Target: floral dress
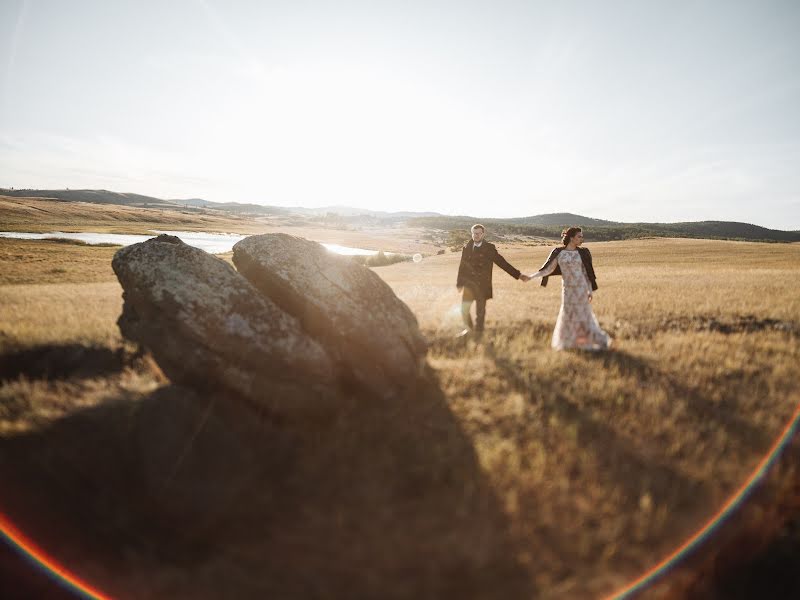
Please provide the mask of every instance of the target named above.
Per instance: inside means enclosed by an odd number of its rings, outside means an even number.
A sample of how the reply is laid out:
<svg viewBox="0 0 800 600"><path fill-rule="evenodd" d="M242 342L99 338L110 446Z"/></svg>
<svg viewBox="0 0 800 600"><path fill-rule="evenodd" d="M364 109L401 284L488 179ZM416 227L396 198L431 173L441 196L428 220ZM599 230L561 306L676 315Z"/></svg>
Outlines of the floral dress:
<svg viewBox="0 0 800 600"><path fill-rule="evenodd" d="M569 349L600 350L610 348L611 338L600 326L589 301L589 296L592 292L591 285L582 260L577 250L564 250L535 276L546 276L552 273L558 265L562 274L562 302L553 334L552 348L556 350Z"/></svg>

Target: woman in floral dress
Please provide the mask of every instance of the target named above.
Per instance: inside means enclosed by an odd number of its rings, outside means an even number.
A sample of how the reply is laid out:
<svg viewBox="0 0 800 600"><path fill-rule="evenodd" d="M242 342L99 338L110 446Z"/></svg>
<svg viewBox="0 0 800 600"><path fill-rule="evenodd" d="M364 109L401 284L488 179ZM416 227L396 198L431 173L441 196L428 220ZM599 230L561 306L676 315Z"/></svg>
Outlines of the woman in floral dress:
<svg viewBox="0 0 800 600"><path fill-rule="evenodd" d="M612 340L608 334L600 328L598 321L591 308L592 295L597 286L589 250L581 247L584 237L580 227L571 227L562 232L563 247L555 248L539 271L530 275L530 278L542 277L542 286L546 286L548 277L554 275L562 275L562 302L553 334L552 348L556 350L568 349L603 350L610 348Z"/></svg>

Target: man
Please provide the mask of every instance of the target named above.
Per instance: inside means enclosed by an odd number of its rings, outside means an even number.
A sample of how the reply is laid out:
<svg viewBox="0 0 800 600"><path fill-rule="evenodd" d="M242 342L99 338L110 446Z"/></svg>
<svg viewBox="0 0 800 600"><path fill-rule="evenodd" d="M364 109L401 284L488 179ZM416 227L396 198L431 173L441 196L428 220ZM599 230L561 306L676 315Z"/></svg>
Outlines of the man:
<svg viewBox="0 0 800 600"><path fill-rule="evenodd" d="M492 298L492 275L493 265L496 264L514 278L528 281L530 277L522 274L505 260L498 252L494 244L484 241L485 227L480 224L476 224L471 227L472 239L463 247L457 278L457 288L459 292L463 291L461 312L466 329L460 333L459 337L473 333L478 340L481 336L484 328L486 301ZM476 320L474 326L470 313L473 301L476 306Z"/></svg>

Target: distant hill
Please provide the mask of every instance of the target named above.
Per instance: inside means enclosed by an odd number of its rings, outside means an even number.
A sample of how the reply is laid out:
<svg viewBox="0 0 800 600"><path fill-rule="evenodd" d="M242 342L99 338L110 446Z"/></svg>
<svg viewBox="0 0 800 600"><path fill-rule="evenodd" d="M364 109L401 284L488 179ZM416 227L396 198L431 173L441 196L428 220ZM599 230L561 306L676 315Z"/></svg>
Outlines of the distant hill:
<svg viewBox="0 0 800 600"><path fill-rule="evenodd" d="M292 214L287 208L247 203L240 203L232 202L222 203L210 201L202 199L192 198L194 199L171 199L170 202L180 206L199 208L208 208L232 213L242 215L281 215Z"/></svg>
<svg viewBox="0 0 800 600"><path fill-rule="evenodd" d="M800 241L800 231L787 231L770 229L747 223L719 221L702 221L698 222L688 222L663 224L655 223L651 224L645 223L632 224L633 226L648 227L667 232L681 233L681 237L695 237L752 240L784 241L791 242Z"/></svg>
<svg viewBox="0 0 800 600"><path fill-rule="evenodd" d="M517 218L504 219L502 222L521 225L552 225L563 226L570 223L581 223L581 226L600 226L617 225L621 223L611 221L591 218L570 213L553 213L547 214Z"/></svg>
<svg viewBox="0 0 800 600"><path fill-rule="evenodd" d="M121 205L174 208L174 203L161 199L137 194L113 192L105 190L45 190L23 189L0 189L0 195L15 197L26 197L50 199L65 201L75 201Z"/></svg>
<svg viewBox="0 0 800 600"><path fill-rule="evenodd" d="M280 207L248 203L220 203L197 198L168 200L137 194L113 192L106 190L58 190L0 189L1 196L48 198L64 201L77 201L153 208L178 209L187 207L219 211L242 216L298 215L318 222L367 226L407 223L412 226L450 231L467 229L476 222L481 222L490 227L491 233L531 236L559 240L562 227L576 225L589 228L589 238L594 241L606 241L650 237L673 237L778 242L800 242L800 231L786 231L770 229L746 223L721 221L711 221L668 223L627 223L604 220L570 213L553 213L515 218L497 219L466 216L448 216L433 212L389 212L343 206L330 206L318 208Z"/></svg>
<svg viewBox="0 0 800 600"><path fill-rule="evenodd" d="M684 222L678 223L623 223L590 218L568 213L555 213L514 219L481 219L465 216L446 216L413 218L408 221L410 225L446 230L467 229L476 222L482 222L494 233L504 235L513 234L548 238L558 240L563 227L575 225L588 228L589 238L594 241L608 241L649 237L671 237L778 242L800 242L800 231L786 231L770 229L746 223L719 221Z"/></svg>
<svg viewBox="0 0 800 600"><path fill-rule="evenodd" d="M381 211L337 205L316 208L294 207L288 207L287 210L296 214L315 216L335 215L343 217L352 217L367 216L380 218L383 217L398 217L405 218L443 216L439 213L433 212L411 212L407 211L393 212Z"/></svg>
<svg viewBox="0 0 800 600"><path fill-rule="evenodd" d="M370 217L372 221L381 220L397 221L413 217L438 216L436 212L389 212L343 206L331 206L316 208L292 207L281 207L249 203L225 202L215 202L199 198L181 199L164 199L136 194L113 192L105 190L63 190L13 189L0 188L0 195L19 197L43 198L64 201L100 203L133 206L171 208L192 208L217 210L239 215L298 215L310 217L326 217L331 215L344 218L352 218L360 220L364 217Z"/></svg>
<svg viewBox="0 0 800 600"><path fill-rule="evenodd" d="M16 197L27 197L49 199L72 202L81 202L122 205L136 207L173 209L184 208L200 208L218 210L239 215L275 215L292 214L284 208L254 204L234 203L220 203L196 198L183 200L179 199L164 199L137 194L113 192L106 190L68 190L0 189L0 195Z"/></svg>
<svg viewBox="0 0 800 600"><path fill-rule="evenodd" d="M191 199L173 199L169 201L171 202L188 206L202 208L213 206L219 203L197 198L193 198Z"/></svg>

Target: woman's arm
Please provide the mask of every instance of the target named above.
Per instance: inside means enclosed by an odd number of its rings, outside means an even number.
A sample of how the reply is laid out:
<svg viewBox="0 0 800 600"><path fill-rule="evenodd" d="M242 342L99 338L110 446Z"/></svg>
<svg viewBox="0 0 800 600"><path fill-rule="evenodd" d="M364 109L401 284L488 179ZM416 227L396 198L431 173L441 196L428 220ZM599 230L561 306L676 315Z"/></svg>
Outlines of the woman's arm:
<svg viewBox="0 0 800 600"><path fill-rule="evenodd" d="M547 276L554 272L558 265L558 261L557 256L547 262L544 267L535 273L530 274L529 278L534 278Z"/></svg>

